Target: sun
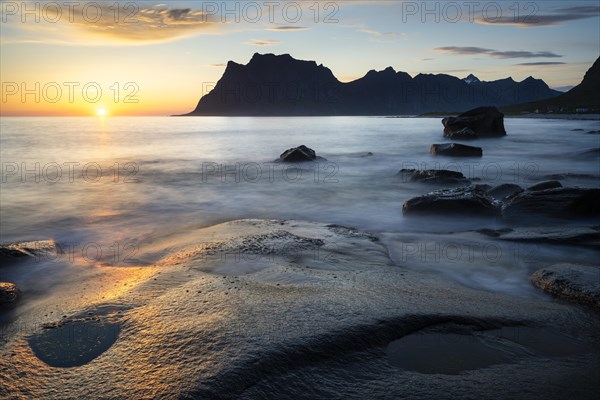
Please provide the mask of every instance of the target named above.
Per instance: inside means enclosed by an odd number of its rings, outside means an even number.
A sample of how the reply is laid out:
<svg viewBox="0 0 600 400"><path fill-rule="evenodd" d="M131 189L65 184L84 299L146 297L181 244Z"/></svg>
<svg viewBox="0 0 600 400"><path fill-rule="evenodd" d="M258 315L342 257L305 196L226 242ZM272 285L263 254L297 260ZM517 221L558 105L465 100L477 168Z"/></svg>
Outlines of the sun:
<svg viewBox="0 0 600 400"><path fill-rule="evenodd" d="M104 108L98 108L96 112L98 116L106 116L107 114L107 110Z"/></svg>

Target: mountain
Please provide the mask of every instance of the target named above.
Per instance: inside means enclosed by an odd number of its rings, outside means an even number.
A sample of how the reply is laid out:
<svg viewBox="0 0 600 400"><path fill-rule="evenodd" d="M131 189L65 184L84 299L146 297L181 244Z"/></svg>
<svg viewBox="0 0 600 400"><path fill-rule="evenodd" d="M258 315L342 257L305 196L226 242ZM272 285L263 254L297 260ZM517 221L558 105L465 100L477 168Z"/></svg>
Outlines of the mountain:
<svg viewBox="0 0 600 400"><path fill-rule="evenodd" d="M535 112L536 110L540 112L557 112L570 113L577 112L578 109L584 109L588 112L600 112L600 56L586 73L581 83L565 93L559 95L550 99L525 103L503 108L503 111L510 113Z"/></svg>
<svg viewBox="0 0 600 400"><path fill-rule="evenodd" d="M468 83L456 77L443 74L418 74L414 78L405 72L397 72L391 67L378 71L369 71L364 77L348 83L341 83L328 68L313 61L296 60L289 55L257 54L245 65L229 61L222 77L211 92L201 98L194 111L186 115L222 116L285 116L352 115L411 115L434 111L445 112L463 111L482 105L501 106L550 98L561 93L551 89L541 80L529 78L521 82L515 82L511 78L490 82L475 81Z"/></svg>
<svg viewBox="0 0 600 400"><path fill-rule="evenodd" d="M472 74L468 74L470 75L463 79L463 81L464 81L468 84L476 83L480 83L481 81L477 77Z"/></svg>

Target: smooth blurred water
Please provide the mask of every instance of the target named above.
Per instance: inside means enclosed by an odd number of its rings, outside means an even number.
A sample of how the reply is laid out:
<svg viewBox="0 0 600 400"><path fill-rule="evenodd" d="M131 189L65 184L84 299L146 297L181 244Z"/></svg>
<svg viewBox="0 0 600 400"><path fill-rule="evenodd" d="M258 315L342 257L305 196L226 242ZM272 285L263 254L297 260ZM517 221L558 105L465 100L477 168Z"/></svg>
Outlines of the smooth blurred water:
<svg viewBox="0 0 600 400"><path fill-rule="evenodd" d="M405 182L396 175L401 168L442 168L462 171L468 177L493 185L510 182L526 186L557 173L578 174L562 180L564 185L598 186L600 171L598 153L584 154L600 146L600 135L586 132L600 129L599 121L509 119L505 121L508 137L476 140L468 144L484 147L484 158L455 159L429 156L431 143L445 143L439 118L379 118L357 117L281 118L172 118L166 117L102 118L2 118L0 139L2 168L1 211L1 242L52 238L58 242L94 243L106 249L115 244L122 246L135 242L138 247L136 259L151 262L156 258L145 246L171 234L224 221L243 218L298 219L336 223L385 234L391 244L399 241L395 235L418 232L445 232L501 226L501 222L495 220L420 218L405 219L400 211L405 200L437 188ZM299 169L293 166L272 163L285 149L303 144L309 146L328 161ZM485 274L484 279L462 279L469 268L482 268L455 262L456 272L466 284L491 289L499 285L497 279ZM552 259L569 258L569 250L552 249ZM429 267L448 273L447 263L426 262ZM507 260L501 268L509 276L516 263ZM584 251L578 255L585 261L592 256Z"/></svg>

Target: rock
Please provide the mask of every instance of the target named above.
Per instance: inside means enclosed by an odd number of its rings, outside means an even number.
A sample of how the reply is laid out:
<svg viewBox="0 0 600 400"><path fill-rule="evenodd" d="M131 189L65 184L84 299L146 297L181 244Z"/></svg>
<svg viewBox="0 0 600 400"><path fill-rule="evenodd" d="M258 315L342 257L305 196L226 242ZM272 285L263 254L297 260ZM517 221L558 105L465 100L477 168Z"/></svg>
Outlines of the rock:
<svg viewBox="0 0 600 400"><path fill-rule="evenodd" d="M289 149L280 155L280 158L275 162L284 162L291 163L304 162L323 161L327 161L321 157L317 157L315 151L301 144L301 146Z"/></svg>
<svg viewBox="0 0 600 400"><path fill-rule="evenodd" d="M503 200L512 195L522 192L524 190L519 185L515 184L505 183L507 184L502 184L495 187L489 190L488 189L488 194L498 200Z"/></svg>
<svg viewBox="0 0 600 400"><path fill-rule="evenodd" d="M570 245L595 248L600 248L600 231L599 227L589 226L583 226L579 227L575 226L539 227L523 227L492 229L482 229L478 231L482 234L504 240L518 242L545 243L565 245Z"/></svg>
<svg viewBox="0 0 600 400"><path fill-rule="evenodd" d="M526 190L531 191L535 191L559 188L563 187L561 183L559 181L553 180L549 180L551 181L544 181L531 186Z"/></svg>
<svg viewBox="0 0 600 400"><path fill-rule="evenodd" d="M46 257L54 259L57 254L62 254L62 250L58 244L52 240L40 240L36 241L32 241L0 244L0 261L4 261L6 262L26 257Z"/></svg>
<svg viewBox="0 0 600 400"><path fill-rule="evenodd" d="M413 198L405 202L403 206L403 213L407 215L412 214L435 214L458 215L494 215L498 214L498 207L496 201L482 189L474 186L469 186L453 189L445 189L432 192L423 196Z"/></svg>
<svg viewBox="0 0 600 400"><path fill-rule="evenodd" d="M407 169L403 169L398 173L402 178L403 182L415 182L439 184L468 184L469 181L462 173L448 170L427 170Z"/></svg>
<svg viewBox="0 0 600 400"><path fill-rule="evenodd" d="M468 126L457 131L450 131L444 132L444 137L445 137L452 140L471 140L479 138L479 135L478 135L470 128Z"/></svg>
<svg viewBox="0 0 600 400"><path fill-rule="evenodd" d="M600 134L600 130L591 130L586 133L588 134Z"/></svg>
<svg viewBox="0 0 600 400"><path fill-rule="evenodd" d="M0 282L0 307L1 307L13 304L17 300L20 295L20 292L16 285L12 283Z"/></svg>
<svg viewBox="0 0 600 400"><path fill-rule="evenodd" d="M535 219L541 221L547 217L564 219L573 218L583 218L596 217L600 216L600 189L594 188L577 188L579 187L565 188L564 187L551 189L534 191L528 190L515 195L507 200L502 207L502 214L505 219L528 220Z"/></svg>
<svg viewBox="0 0 600 400"><path fill-rule="evenodd" d="M474 134L480 137L496 137L506 135L503 121L504 115L495 107L479 107L466 112L455 117L447 117L442 120L444 127L444 136L449 137L460 132L465 128L469 128ZM467 131L463 133L468 136L471 134Z"/></svg>
<svg viewBox="0 0 600 400"><path fill-rule="evenodd" d="M452 143L448 144L433 144L430 149L430 153L433 155L437 155L459 157L482 157L482 149L478 147L463 145L461 144Z"/></svg>
<svg viewBox="0 0 600 400"><path fill-rule="evenodd" d="M541 269L532 274L530 278L533 284L545 291L573 302L589 305L600 309L600 268L595 266L587 266L572 264L556 264L549 267Z"/></svg>

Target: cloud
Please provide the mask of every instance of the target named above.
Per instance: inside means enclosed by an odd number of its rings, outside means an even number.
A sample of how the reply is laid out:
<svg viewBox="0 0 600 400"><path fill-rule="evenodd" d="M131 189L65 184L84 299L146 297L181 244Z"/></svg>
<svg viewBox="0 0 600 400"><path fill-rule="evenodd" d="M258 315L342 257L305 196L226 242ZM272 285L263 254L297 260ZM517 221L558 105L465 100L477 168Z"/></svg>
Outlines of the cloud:
<svg viewBox="0 0 600 400"><path fill-rule="evenodd" d="M516 58L560 58L563 56L547 51L538 52L522 51L500 51L491 49L476 47L447 46L445 47L434 48L435 51L449 54L460 55L478 55L476 54L488 55L495 58L507 59Z"/></svg>
<svg viewBox="0 0 600 400"><path fill-rule="evenodd" d="M266 29L268 31L294 31L307 30L311 28L300 26L279 26L275 27Z"/></svg>
<svg viewBox="0 0 600 400"><path fill-rule="evenodd" d="M224 63L214 63L216 64L211 64L208 66L215 67L224 67L228 64Z"/></svg>
<svg viewBox="0 0 600 400"><path fill-rule="evenodd" d="M63 9L63 7L45 7L45 19L58 22L45 25L37 23L33 24L14 24L19 28L27 31L30 27L38 32L45 31L54 33L53 37L45 37L44 42L54 42L67 35L63 40L76 45L82 41L87 43L92 36L100 40L100 44L112 44L116 41L142 44L167 41L200 33L215 33L218 29L220 20L214 15L187 8L169 8L165 5L144 6L139 3L100 2L86 3L73 2L72 9ZM90 41L95 45L99 41ZM58 26L64 28L57 31ZM112 39L107 43L107 39Z"/></svg>
<svg viewBox="0 0 600 400"><path fill-rule="evenodd" d="M258 46L266 46L275 45L280 43L281 42L277 40L267 39L252 39L252 40L245 42L242 43L244 44Z"/></svg>
<svg viewBox="0 0 600 400"><path fill-rule="evenodd" d="M521 15L506 11L505 15L498 17L479 18L474 21L480 24L487 24L508 25L520 27L544 27L555 26L563 22L578 20L596 17L600 16L600 6L579 6L557 9L556 11L546 14L537 14L537 5L536 8L521 11Z"/></svg>
<svg viewBox="0 0 600 400"><path fill-rule="evenodd" d="M384 35L387 36L396 36L400 34L397 32L383 32L368 28L362 28L357 30L360 32L367 33L371 35L380 36Z"/></svg>
<svg viewBox="0 0 600 400"><path fill-rule="evenodd" d="M567 64L564 62L532 62L528 63L519 63L514 65L523 66L537 66L556 65L562 65Z"/></svg>

